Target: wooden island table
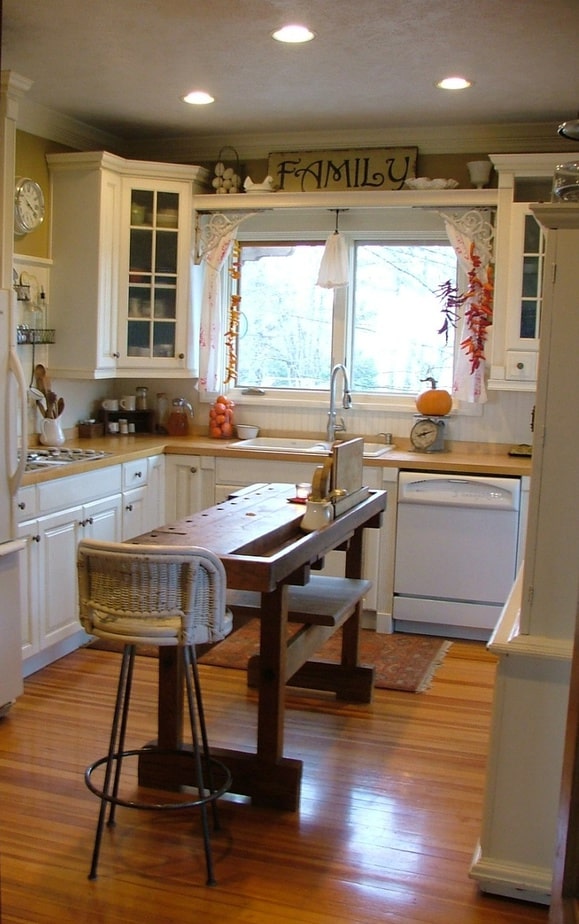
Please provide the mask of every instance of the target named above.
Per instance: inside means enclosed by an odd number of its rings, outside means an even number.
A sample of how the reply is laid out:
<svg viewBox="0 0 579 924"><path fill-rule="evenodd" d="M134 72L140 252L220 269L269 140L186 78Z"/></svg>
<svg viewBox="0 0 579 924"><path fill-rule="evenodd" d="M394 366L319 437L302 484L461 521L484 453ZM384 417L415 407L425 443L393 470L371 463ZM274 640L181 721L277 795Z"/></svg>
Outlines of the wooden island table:
<svg viewBox="0 0 579 924"><path fill-rule="evenodd" d="M203 546L218 554L226 570L228 591L250 600L260 618L260 652L255 678L258 694L257 739L255 752L212 747L212 753L228 766L233 776L232 792L249 796L255 804L296 811L299 807L302 761L284 756L284 716L286 683L293 679L298 685L334 691L342 698L369 702L372 694L373 668L359 666L359 634L363 592L371 585L362 580L362 540L364 528L378 528L386 505L386 491L370 491L368 497L316 532L305 532L299 527L306 508L289 501L295 492L295 485L257 485L217 505L136 538L132 543ZM175 648L159 648L158 748L176 750L175 758L156 760L154 750L141 758L139 777L141 784L170 789L186 784L191 764L178 758L187 751L182 742L183 706L183 680ZM341 664L330 665L307 660L340 625L343 630ZM321 567L325 555L335 549L345 550L344 580L312 575L312 570ZM305 624L290 643L287 638L288 618Z"/></svg>

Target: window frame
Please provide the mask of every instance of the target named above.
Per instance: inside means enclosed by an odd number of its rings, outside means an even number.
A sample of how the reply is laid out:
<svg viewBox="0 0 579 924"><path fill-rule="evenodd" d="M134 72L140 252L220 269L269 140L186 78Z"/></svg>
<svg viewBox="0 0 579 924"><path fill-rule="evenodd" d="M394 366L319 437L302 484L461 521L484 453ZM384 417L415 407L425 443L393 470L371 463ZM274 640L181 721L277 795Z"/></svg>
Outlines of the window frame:
<svg viewBox="0 0 579 924"><path fill-rule="evenodd" d="M245 405L293 408L326 408L330 382L330 370L328 370L328 389L302 389L256 388L257 394L251 391L251 386L226 385L223 390L232 400L241 402ZM449 247L448 238L442 226L441 231L430 229L384 229L340 230L346 241L351 268L353 242L417 243L426 245L439 243ZM352 325L353 317L351 285L334 290L334 298L331 351L331 366L344 361L347 367L352 353L353 337ZM302 243L307 244L324 244L328 237L328 229L323 233L313 230L246 229L241 225L238 234L239 243L264 244ZM362 411L381 413L416 413L415 397L411 395L375 394L368 392L356 392L354 397L355 407ZM223 269L222 308L226 320L234 282L229 274L230 260ZM478 417L482 411L478 405L470 405L454 400L451 414L458 412ZM457 260L457 276L459 288L463 288L467 279ZM454 345L454 366L456 367L460 338L457 334ZM459 332L462 318L457 322ZM433 326L438 321L433 315ZM224 365L222 353L220 361Z"/></svg>

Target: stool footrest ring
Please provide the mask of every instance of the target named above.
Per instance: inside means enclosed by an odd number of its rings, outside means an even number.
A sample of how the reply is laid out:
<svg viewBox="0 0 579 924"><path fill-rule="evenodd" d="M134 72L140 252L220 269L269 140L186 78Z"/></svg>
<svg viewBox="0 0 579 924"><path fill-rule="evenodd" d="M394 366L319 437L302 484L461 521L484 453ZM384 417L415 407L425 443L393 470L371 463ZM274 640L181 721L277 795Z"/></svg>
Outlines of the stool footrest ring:
<svg viewBox="0 0 579 924"><path fill-rule="evenodd" d="M109 757L105 756L98 759L88 766L84 774L85 783L89 790L100 799L112 804L130 808L149 810L180 810L186 808L192 808L214 802L230 789L232 781L231 773L227 767L219 760L210 756L209 760L212 766L220 770L224 778L219 788L210 791L204 796L198 796L194 799L182 800L167 803L145 802L124 799L118 795L114 796L105 792L96 786L92 779L93 772L108 763ZM143 754L150 752L160 756L176 754L175 750L166 750L150 747L144 747L113 754L112 761L135 756L139 757ZM193 752L180 751L178 755L194 758ZM207 763L207 757L201 758ZM193 782L190 788L194 788L195 784Z"/></svg>

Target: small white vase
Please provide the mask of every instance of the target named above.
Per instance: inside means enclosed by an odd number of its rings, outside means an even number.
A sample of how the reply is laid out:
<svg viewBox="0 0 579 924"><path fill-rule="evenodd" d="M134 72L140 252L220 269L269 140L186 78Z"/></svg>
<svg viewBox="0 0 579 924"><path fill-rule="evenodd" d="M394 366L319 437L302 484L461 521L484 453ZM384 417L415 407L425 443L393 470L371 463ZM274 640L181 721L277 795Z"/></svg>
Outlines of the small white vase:
<svg viewBox="0 0 579 924"><path fill-rule="evenodd" d="M39 440L42 445L53 447L62 445L65 441L65 436L60 422L60 418L43 418L39 435Z"/></svg>

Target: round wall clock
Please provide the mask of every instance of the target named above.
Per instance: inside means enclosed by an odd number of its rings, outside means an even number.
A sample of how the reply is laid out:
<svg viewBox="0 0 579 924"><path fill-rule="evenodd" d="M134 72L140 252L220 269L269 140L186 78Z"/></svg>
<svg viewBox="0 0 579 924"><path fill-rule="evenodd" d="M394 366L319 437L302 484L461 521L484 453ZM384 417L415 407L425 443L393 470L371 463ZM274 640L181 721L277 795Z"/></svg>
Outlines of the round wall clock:
<svg viewBox="0 0 579 924"><path fill-rule="evenodd" d="M14 203L14 226L16 234L26 234L37 229L44 220L45 212L45 205L43 191L39 184L30 178L20 178L16 180Z"/></svg>

